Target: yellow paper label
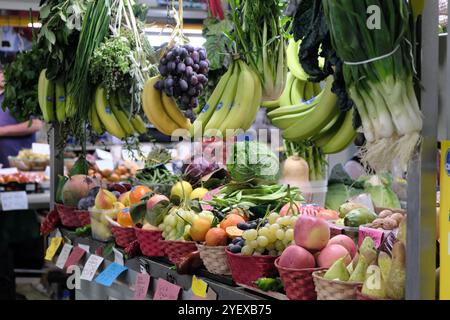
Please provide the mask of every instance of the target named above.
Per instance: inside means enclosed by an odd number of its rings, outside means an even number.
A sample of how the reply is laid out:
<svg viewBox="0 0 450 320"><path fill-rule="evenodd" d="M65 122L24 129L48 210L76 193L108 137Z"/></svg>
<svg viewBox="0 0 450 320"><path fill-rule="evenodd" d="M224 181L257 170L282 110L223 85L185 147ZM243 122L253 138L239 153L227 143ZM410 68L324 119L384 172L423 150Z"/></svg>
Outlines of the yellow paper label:
<svg viewBox="0 0 450 320"><path fill-rule="evenodd" d="M46 251L45 260L49 261L53 261L52 260L58 249L63 241L63 238L61 237L55 237L53 238L52 238L50 246L48 247Z"/></svg>
<svg viewBox="0 0 450 320"><path fill-rule="evenodd" d="M194 275L192 278L192 284L191 289L193 293L197 296L201 297L206 298L207 294L207 290L208 284L204 281L200 279L199 279Z"/></svg>
<svg viewBox="0 0 450 320"><path fill-rule="evenodd" d="M441 141L441 157L440 180L440 248L440 300L450 300L450 246L449 242L450 228L450 141Z"/></svg>

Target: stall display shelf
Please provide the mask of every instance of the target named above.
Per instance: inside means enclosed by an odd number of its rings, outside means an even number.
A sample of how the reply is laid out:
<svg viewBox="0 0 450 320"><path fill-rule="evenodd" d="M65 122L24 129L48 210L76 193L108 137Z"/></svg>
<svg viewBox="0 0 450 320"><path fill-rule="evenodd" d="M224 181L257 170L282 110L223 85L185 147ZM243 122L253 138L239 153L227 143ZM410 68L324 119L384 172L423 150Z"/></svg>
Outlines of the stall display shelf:
<svg viewBox="0 0 450 320"><path fill-rule="evenodd" d="M130 259L125 259L125 266L129 269L124 273L109 287L98 284L94 280L90 282L83 280L81 282L81 288L76 291L76 300L95 300L124 299L128 300L133 299L133 286L135 282L137 274L144 269L150 274L151 280L147 296L150 301L156 289L156 280L161 278L182 287L182 292L180 296L180 300L193 300L192 295L190 290L192 282L192 275L179 275L165 259L152 259L144 257L137 257ZM217 300L247 300L278 299L279 297L267 294L261 291L251 290L234 285L230 277L222 277L211 274L203 269L196 273L196 276L206 282L208 285L217 295ZM74 232L64 229L60 229L62 235L66 242L70 242L74 246L80 244L89 246L91 254L95 252L98 247L105 247L107 243L100 242L88 237L77 237ZM112 253L111 256L106 257L104 261L103 268L109 265L115 259ZM85 263L89 256L85 255L81 261L81 264Z"/></svg>
<svg viewBox="0 0 450 320"><path fill-rule="evenodd" d="M27 194L28 201L28 205L29 209L34 210L45 209L49 209L50 205L50 194L49 192L45 192L43 193L31 194ZM0 204L0 210L3 210L1 203Z"/></svg>

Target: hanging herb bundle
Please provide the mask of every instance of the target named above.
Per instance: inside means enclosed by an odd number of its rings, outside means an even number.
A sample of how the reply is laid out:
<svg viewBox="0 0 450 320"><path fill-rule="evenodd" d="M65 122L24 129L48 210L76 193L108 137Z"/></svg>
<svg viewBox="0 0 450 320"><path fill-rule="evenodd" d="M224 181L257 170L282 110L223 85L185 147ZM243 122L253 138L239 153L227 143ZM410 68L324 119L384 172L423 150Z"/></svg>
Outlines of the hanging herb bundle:
<svg viewBox="0 0 450 320"><path fill-rule="evenodd" d="M395 159L403 168L407 164L420 139L420 132L422 128L422 116L414 90L413 84L414 68L414 53L411 27L412 16L408 2L404 0L378 1L373 0L322 0L326 18L331 34L332 44L338 55L344 61L343 68L344 79L351 97L354 101L361 117L363 130L367 143L362 152L363 161L378 170L389 169ZM379 27L369 28L367 24L367 7L375 4L380 10Z"/></svg>
<svg viewBox="0 0 450 320"><path fill-rule="evenodd" d="M227 0L231 8L230 12L234 30L234 34L233 39L236 43L239 53L243 55L250 66L258 75L261 81L263 88L263 101L277 100L280 96L284 88L287 74L287 69L285 55L285 29L290 19L284 16L283 12L285 5L285 1L279 0ZM257 25L262 27L262 32L256 32Z"/></svg>
<svg viewBox="0 0 450 320"><path fill-rule="evenodd" d="M10 113L17 121L22 122L30 120L32 117L36 117L40 115L40 111L38 103L37 87L39 75L41 71L41 63L46 57L46 51L38 48L35 44L31 50L27 52L22 52L17 55L15 60L5 68L4 75L6 84L5 87L4 100L2 104L2 109L5 110L8 108Z"/></svg>
<svg viewBox="0 0 450 320"><path fill-rule="evenodd" d="M73 65L83 18L86 8L87 0L41 0L40 18L42 25L38 35L38 46L48 51L45 65L42 69L47 69L46 75L49 80L55 80L59 78L64 78L70 71ZM38 65L42 66L42 62Z"/></svg>

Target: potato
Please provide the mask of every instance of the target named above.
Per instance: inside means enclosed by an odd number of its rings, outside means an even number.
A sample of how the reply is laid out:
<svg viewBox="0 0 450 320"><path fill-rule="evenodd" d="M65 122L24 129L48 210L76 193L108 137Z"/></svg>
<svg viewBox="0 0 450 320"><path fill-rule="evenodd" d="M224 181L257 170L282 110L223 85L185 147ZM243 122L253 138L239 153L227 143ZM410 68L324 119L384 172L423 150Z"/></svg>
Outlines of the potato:
<svg viewBox="0 0 450 320"><path fill-rule="evenodd" d="M390 210L384 210L378 215L380 219L381 218L385 218L389 217L394 213Z"/></svg>
<svg viewBox="0 0 450 320"><path fill-rule="evenodd" d="M391 216L390 217L390 218L395 220L399 225L400 223L404 218L404 215L400 213L396 213Z"/></svg>
<svg viewBox="0 0 450 320"><path fill-rule="evenodd" d="M384 219L379 218L377 219L376 219L372 222L371 227L374 228L379 228L383 226Z"/></svg>
<svg viewBox="0 0 450 320"><path fill-rule="evenodd" d="M388 230L392 230L398 227L399 223L395 220L391 218L388 217L383 219L383 223L382 225L383 229Z"/></svg>

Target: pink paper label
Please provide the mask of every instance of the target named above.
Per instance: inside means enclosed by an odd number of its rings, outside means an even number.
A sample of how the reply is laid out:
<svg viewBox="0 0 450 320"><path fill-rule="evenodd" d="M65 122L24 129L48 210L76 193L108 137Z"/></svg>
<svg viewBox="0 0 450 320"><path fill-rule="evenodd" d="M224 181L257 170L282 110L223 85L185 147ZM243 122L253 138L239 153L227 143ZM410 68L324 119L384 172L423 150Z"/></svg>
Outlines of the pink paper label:
<svg viewBox="0 0 450 320"><path fill-rule="evenodd" d="M133 300L145 300L147 294L150 281L150 275L146 273L140 273L138 274L137 274L135 283L134 288L134 295Z"/></svg>
<svg viewBox="0 0 450 320"><path fill-rule="evenodd" d="M360 247L365 237L370 237L374 240L375 246L378 250L379 247L382 243L384 235L384 232L381 230L365 227L360 226L359 228L358 245Z"/></svg>
<svg viewBox="0 0 450 320"><path fill-rule="evenodd" d="M178 300L178 298L181 287L178 286L167 281L163 279L158 279L156 290L155 294L154 295L153 300Z"/></svg>
<svg viewBox="0 0 450 320"><path fill-rule="evenodd" d="M85 250L77 246L73 248L73 249L64 266L64 268L68 268L68 267L73 265L77 265L86 252Z"/></svg>

